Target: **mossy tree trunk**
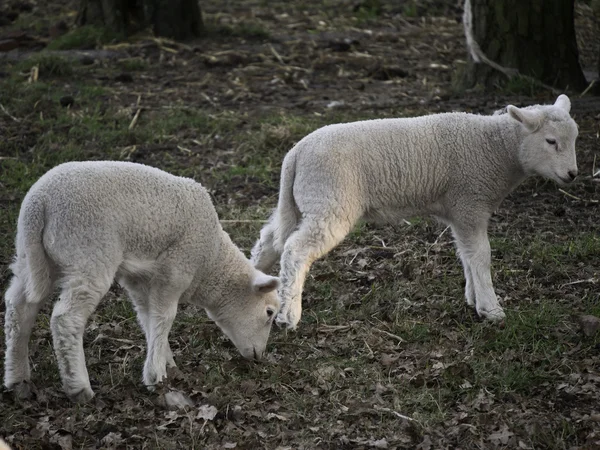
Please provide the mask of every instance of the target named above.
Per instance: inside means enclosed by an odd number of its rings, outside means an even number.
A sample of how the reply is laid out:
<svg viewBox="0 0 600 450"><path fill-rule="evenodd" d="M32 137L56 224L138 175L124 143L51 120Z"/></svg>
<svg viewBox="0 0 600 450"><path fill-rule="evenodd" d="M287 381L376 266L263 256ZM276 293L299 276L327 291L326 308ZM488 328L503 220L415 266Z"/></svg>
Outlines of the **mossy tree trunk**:
<svg viewBox="0 0 600 450"><path fill-rule="evenodd" d="M118 33L127 34L151 26L156 35L182 40L200 36L203 30L203 22L200 7L197 0L80 0L80 7L77 19L78 25L92 25L105 26Z"/></svg>
<svg viewBox="0 0 600 450"><path fill-rule="evenodd" d="M584 90L587 84L579 63L574 24L574 0L471 0L472 14L473 37L487 58L503 67L517 69L520 74L531 76L549 85L559 88L568 88L578 91ZM470 62L465 72L464 82L465 88L480 84L487 88L491 87L506 80L506 75L494 69L487 64Z"/></svg>

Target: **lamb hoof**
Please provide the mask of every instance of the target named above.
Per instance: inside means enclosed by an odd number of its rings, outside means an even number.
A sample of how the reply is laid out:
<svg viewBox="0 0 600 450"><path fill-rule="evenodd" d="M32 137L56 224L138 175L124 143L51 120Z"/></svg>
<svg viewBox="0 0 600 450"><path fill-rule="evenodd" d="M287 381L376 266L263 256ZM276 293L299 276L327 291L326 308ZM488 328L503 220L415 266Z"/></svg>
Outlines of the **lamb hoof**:
<svg viewBox="0 0 600 450"><path fill-rule="evenodd" d="M68 395L71 400L72 401L76 403L84 403L88 402L94 397L94 393L91 388L84 388L79 391L75 393L68 394Z"/></svg>
<svg viewBox="0 0 600 450"><path fill-rule="evenodd" d="M165 367L160 374L155 370L150 369L146 369L144 372L143 381L144 385L148 388L149 391L154 392L157 386L161 384L162 382L166 381L167 377L166 366Z"/></svg>
<svg viewBox="0 0 600 450"><path fill-rule="evenodd" d="M497 322L501 321L505 319L506 315L502 308L498 306L498 307L488 309L490 310L479 309L477 310L479 316L491 321Z"/></svg>
<svg viewBox="0 0 600 450"><path fill-rule="evenodd" d="M279 327L284 327L290 330L295 330L300 320L301 314L301 305L299 308L292 304L292 307L283 307L276 317L275 322Z"/></svg>

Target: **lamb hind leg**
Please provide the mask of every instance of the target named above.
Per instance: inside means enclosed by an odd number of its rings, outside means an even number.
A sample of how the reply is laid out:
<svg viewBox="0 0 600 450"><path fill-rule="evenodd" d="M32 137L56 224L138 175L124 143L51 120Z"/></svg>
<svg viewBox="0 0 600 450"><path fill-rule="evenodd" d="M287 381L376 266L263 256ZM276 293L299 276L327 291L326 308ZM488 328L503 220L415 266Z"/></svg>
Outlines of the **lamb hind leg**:
<svg viewBox="0 0 600 450"><path fill-rule="evenodd" d="M281 255L281 253L276 250L274 246L274 225L271 221L261 229L259 240L255 244L251 252L251 261L256 269L266 273L271 270L271 269Z"/></svg>
<svg viewBox="0 0 600 450"><path fill-rule="evenodd" d="M298 230L289 237L285 244L281 260L281 270L280 277L282 285L279 291L279 296L283 306L276 318L276 323L291 329L295 329L300 319L302 310L301 296L306 276L313 262L327 253L340 243L349 232L355 221L350 220L342 222L336 219L330 221L309 216L304 218Z"/></svg>
<svg viewBox="0 0 600 450"><path fill-rule="evenodd" d="M5 328L6 344L4 385L9 389L14 390L18 398L26 398L29 394L29 387L25 382L30 380L29 349L29 341L36 317L47 298L35 299L27 299L24 285L21 278L14 276L5 295L6 310L5 315Z"/></svg>
<svg viewBox="0 0 600 450"><path fill-rule="evenodd" d="M471 276L471 283L467 277L467 301L469 301L470 290L474 291L475 297L475 306L478 314L483 317L492 320L501 320L505 318L505 314L499 303L493 287L490 270L491 262L491 252L486 228L488 223L483 226L476 227L468 226L453 225L453 231L456 238L456 244L465 268L465 274L468 276L469 271Z"/></svg>
<svg viewBox="0 0 600 450"><path fill-rule="evenodd" d="M86 324L90 316L109 289L112 281L112 276L104 277L101 281L98 277L84 276L71 276L61 284L64 284L59 300L54 307L51 319L51 325L54 347L65 392L73 401L82 402L90 400L94 395L90 384L83 347L83 336Z"/></svg>

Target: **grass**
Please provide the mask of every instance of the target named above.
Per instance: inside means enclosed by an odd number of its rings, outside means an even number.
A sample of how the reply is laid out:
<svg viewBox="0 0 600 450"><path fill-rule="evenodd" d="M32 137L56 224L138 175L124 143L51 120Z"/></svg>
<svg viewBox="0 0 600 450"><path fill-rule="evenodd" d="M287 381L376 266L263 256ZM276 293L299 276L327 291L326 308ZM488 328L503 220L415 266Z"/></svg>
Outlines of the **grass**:
<svg viewBox="0 0 600 450"><path fill-rule="evenodd" d="M118 65L122 70L127 71L145 71L148 67L148 63L144 59L137 57L133 58L128 58L122 59L118 61Z"/></svg>
<svg viewBox="0 0 600 450"><path fill-rule="evenodd" d="M91 25L85 25L74 29L63 35L53 40L49 43L47 49L52 50L92 49L121 40L125 37L121 34L117 33L108 28Z"/></svg>
<svg viewBox="0 0 600 450"><path fill-rule="evenodd" d="M18 72L30 72L33 67L37 67L39 71L39 76L42 77L67 76L73 74L73 62L63 57L43 52L42 53L36 54L18 64L16 68Z"/></svg>
<svg viewBox="0 0 600 450"><path fill-rule="evenodd" d="M548 90L541 83L530 77L514 76L508 80L501 86L498 87L509 95L523 95L533 97Z"/></svg>
<svg viewBox="0 0 600 450"><path fill-rule="evenodd" d="M209 15L205 15L205 27L204 32L207 37L224 39L232 37L250 40L256 40L260 41L269 39L271 35L270 31L263 26L261 24L249 21L239 22L232 25L220 23L210 19L212 19Z"/></svg>

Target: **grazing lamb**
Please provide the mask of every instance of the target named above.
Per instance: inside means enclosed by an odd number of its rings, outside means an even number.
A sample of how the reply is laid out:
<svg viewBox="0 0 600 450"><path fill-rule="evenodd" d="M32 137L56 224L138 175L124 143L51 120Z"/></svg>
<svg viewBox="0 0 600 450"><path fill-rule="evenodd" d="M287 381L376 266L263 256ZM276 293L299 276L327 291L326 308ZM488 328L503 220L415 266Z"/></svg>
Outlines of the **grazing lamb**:
<svg viewBox="0 0 600 450"><path fill-rule="evenodd" d="M411 118L374 120L326 126L306 136L287 154L283 162L278 205L252 251L252 261L257 269L267 272L281 255L279 299L283 303L275 322L295 329L301 317L301 295L306 275L312 263L340 243L360 218L378 222L398 222L401 218L421 214L430 214L451 226L466 277L466 298L468 305L475 306L479 315L497 321L505 317L494 291L490 271L490 248L487 232L489 218L505 197L528 176L538 174L562 184L572 182L577 174L575 143L578 132L576 124L569 115L570 99L561 94L553 105L538 105L522 108L509 105L505 114L486 116L462 113L450 113Z"/></svg>
<svg viewBox="0 0 600 450"><path fill-rule="evenodd" d="M188 301L202 306L246 358L260 358L265 350L273 319L279 309L276 291L280 281L257 270L223 231L208 193L200 184L144 165L124 162L73 162L57 166L40 178L29 191L23 202L18 220L15 260L11 266L14 276L6 293L5 333L6 337L5 386L16 391L17 395L26 396L30 377L28 343L37 313L56 287L60 287L60 297L53 309L51 324L54 347L65 392L75 401L88 401L93 395L85 363L82 339L86 322L115 279L125 288L136 309L139 322L146 336L148 349L143 374L144 383L151 387L166 377L166 368L176 365L167 339L180 301Z"/></svg>

